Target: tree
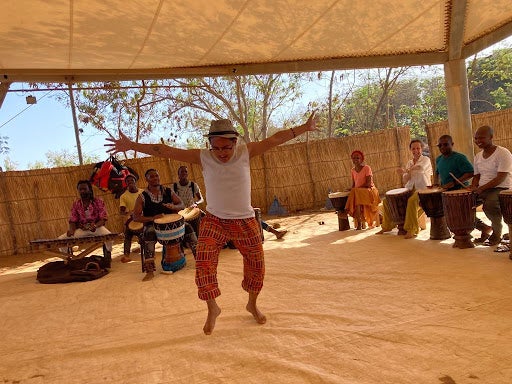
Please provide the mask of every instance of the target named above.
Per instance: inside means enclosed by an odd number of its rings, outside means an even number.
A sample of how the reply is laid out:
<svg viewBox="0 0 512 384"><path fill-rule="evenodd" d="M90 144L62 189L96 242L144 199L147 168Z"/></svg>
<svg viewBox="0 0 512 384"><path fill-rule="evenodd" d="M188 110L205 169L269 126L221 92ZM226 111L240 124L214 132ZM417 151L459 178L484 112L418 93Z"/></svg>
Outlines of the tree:
<svg viewBox="0 0 512 384"><path fill-rule="evenodd" d="M479 113L508 108L512 107L512 49L508 48L504 48L493 51L491 55L481 58L475 55L468 65L468 84L470 96L470 103L471 113Z"/></svg>
<svg viewBox="0 0 512 384"><path fill-rule="evenodd" d="M147 138L152 141L160 141L188 147L202 146L204 142L203 134L207 131L211 119L230 118L239 129L242 136L247 142L261 140L267 137L282 125L289 126L295 123L296 118L287 112L290 106L301 94L301 74L279 75L266 75L240 76L207 78L177 79L153 81L93 83L85 83L75 84L73 88L81 90L75 94L75 103L79 114L78 118L83 125L105 132L116 137L118 128L135 141ZM64 90L57 98L62 102L69 106L69 98Z"/></svg>
<svg viewBox="0 0 512 384"><path fill-rule="evenodd" d="M28 166L29 169L38 169L51 168L71 166L75 166L79 164L78 154L71 153L66 149L61 150L51 151L46 152L46 161L38 161L34 163L29 163ZM101 161L97 155L89 156L86 155L84 159L84 164L92 164Z"/></svg>

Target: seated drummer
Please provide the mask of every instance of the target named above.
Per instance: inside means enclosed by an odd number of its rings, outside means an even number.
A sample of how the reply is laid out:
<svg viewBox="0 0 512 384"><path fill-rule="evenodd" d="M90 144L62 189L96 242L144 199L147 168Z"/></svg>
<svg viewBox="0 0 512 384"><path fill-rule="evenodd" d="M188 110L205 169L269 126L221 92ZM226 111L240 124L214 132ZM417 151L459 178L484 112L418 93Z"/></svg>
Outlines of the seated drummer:
<svg viewBox="0 0 512 384"><path fill-rule="evenodd" d="M345 207L347 211L354 219L356 230L365 229L367 224L371 228L380 225L378 206L381 202L378 191L373 182L373 175L370 166L364 164L364 153L358 150L351 152L351 159L355 167L351 168L352 186Z"/></svg>
<svg viewBox="0 0 512 384"><path fill-rule="evenodd" d="M160 178L157 170L153 169L148 169L145 173L145 177L148 184L147 188L140 194L136 201L133 213L133 220L144 223L144 229L143 236L144 240L143 265L143 269L146 275L143 280L149 280L154 276L153 272L156 270L154 261L155 247L157 240L154 224L154 220L167 214L176 213L185 207L178 195L174 193L171 189L160 184ZM185 266L186 261L182 247L180 246L178 259L171 259L172 255L166 255L164 246L162 253L162 259L161 263L165 271L174 272L181 269ZM197 238L191 226L185 223L185 234L183 242L191 249L194 255L197 243Z"/></svg>
<svg viewBox="0 0 512 384"><path fill-rule="evenodd" d="M173 184L173 189L176 194L180 197L184 204L185 208L196 208L200 204L205 203L198 184L193 182L188 179L188 166L183 165L178 168L178 175L179 181ZM191 222L191 224L197 236L199 235L199 220Z"/></svg>
<svg viewBox="0 0 512 384"><path fill-rule="evenodd" d="M77 190L80 198L74 201L72 205L69 221L69 226L66 233L57 238L62 239L68 237L75 237L77 238L89 236L99 236L112 234L105 226L107 219L107 214L105 205L102 199L94 197L92 185L89 180L80 180L77 184ZM103 246L104 262L105 268L111 268L111 254L113 241L105 241ZM61 249L61 252L66 252L66 249Z"/></svg>
<svg viewBox="0 0 512 384"><path fill-rule="evenodd" d="M438 147L441 153L436 159L436 171L434 175L434 185L440 185L441 188L448 190L455 190L460 189L466 186L465 188L471 189L468 180L472 178L474 174L474 170L473 166L469 161L466 156L460 153L453 151L453 141L451 136L447 135L442 135L438 141ZM474 240L475 243L485 243L489 238L492 231L492 227L488 226L477 217L475 223L475 228L482 232L481 237ZM458 180L454 180L454 175ZM478 180L473 183L479 183Z"/></svg>
<svg viewBox="0 0 512 384"><path fill-rule="evenodd" d="M474 164L475 174L473 178L471 188L477 195L477 204L483 204L483 210L486 216L491 222L492 227L488 227L482 233L481 238L474 241L479 242L489 246L493 246L501 243L502 227L502 216L499 199L499 195L500 191L512 188L512 155L508 149L493 144L493 129L489 126L481 126L476 131L474 137L475 144L483 150L475 155ZM492 235L489 233L492 228Z"/></svg>
<svg viewBox="0 0 512 384"><path fill-rule="evenodd" d="M402 178L404 183L404 187L413 192L407 201L405 221L403 226L406 233L404 237L406 239L416 237L420 229L425 229L425 223L420 223L418 218L424 216L424 212L419 206L419 201L418 190L425 189L431 185L432 171L432 166L429 158L423 155L424 143L418 139L412 139L409 146L412 155L412 159L408 161L405 169L399 168L397 171ZM396 225L391 221L387 199L383 199L383 220L381 224L381 229L378 233L379 235L392 230Z"/></svg>
<svg viewBox="0 0 512 384"><path fill-rule="evenodd" d="M120 197L119 205L120 207L120 214L123 216L127 216L124 226L124 252L121 261L125 263L131 261L130 256L132 239L134 235L138 235L137 233L132 231L129 227L129 223L133 220L133 211L135 206L135 202L137 198L143 190L137 187L136 183L138 178L134 175L130 174L125 177L125 181L127 185L127 189Z"/></svg>

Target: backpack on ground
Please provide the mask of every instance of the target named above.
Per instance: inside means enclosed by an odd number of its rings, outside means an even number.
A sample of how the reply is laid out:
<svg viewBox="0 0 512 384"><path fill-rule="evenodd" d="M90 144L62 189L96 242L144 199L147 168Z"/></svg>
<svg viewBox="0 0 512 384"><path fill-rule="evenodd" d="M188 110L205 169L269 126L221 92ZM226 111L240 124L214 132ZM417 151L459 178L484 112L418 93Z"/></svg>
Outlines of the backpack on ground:
<svg viewBox="0 0 512 384"><path fill-rule="evenodd" d="M104 276L110 272L105 267L105 262L103 257L95 255L89 257L85 257L80 259L70 260L66 262L62 260L50 262L40 267L37 272L37 280L43 284L50 284L76 282L81 282L94 280Z"/></svg>

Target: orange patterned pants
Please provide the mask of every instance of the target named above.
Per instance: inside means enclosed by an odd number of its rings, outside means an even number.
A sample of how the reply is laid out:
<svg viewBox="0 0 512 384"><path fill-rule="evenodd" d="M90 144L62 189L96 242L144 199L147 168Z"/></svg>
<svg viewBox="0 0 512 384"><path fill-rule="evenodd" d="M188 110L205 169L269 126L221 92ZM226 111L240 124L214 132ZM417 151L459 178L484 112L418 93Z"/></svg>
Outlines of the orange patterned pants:
<svg viewBox="0 0 512 384"><path fill-rule="evenodd" d="M217 279L218 256L227 241L231 240L243 256L244 277L242 283L242 288L246 291L252 293L258 293L262 290L265 269L260 225L255 218L239 219L221 219L208 213L201 221L199 237L196 252L196 270L195 281L198 288L198 295L201 300L214 299L220 295Z"/></svg>

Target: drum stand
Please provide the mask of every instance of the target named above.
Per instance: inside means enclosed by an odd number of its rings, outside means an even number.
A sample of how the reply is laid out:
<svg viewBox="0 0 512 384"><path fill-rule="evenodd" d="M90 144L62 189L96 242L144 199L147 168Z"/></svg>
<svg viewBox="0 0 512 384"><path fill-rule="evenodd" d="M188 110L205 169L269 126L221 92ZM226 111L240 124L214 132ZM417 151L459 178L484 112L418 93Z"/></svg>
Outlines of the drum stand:
<svg viewBox="0 0 512 384"><path fill-rule="evenodd" d="M467 230L456 230L453 237L455 241L452 247L455 248L463 249L470 248L474 248L475 246L473 242L472 241L472 237L470 233L469 234Z"/></svg>
<svg viewBox="0 0 512 384"><path fill-rule="evenodd" d="M350 230L350 225L348 215L344 209L342 210L338 210L336 211L338 219L339 232L340 231Z"/></svg>
<svg viewBox="0 0 512 384"><path fill-rule="evenodd" d="M451 238L451 233L447 226L446 220L444 216L438 217L431 217L430 238L432 240L443 240Z"/></svg>

